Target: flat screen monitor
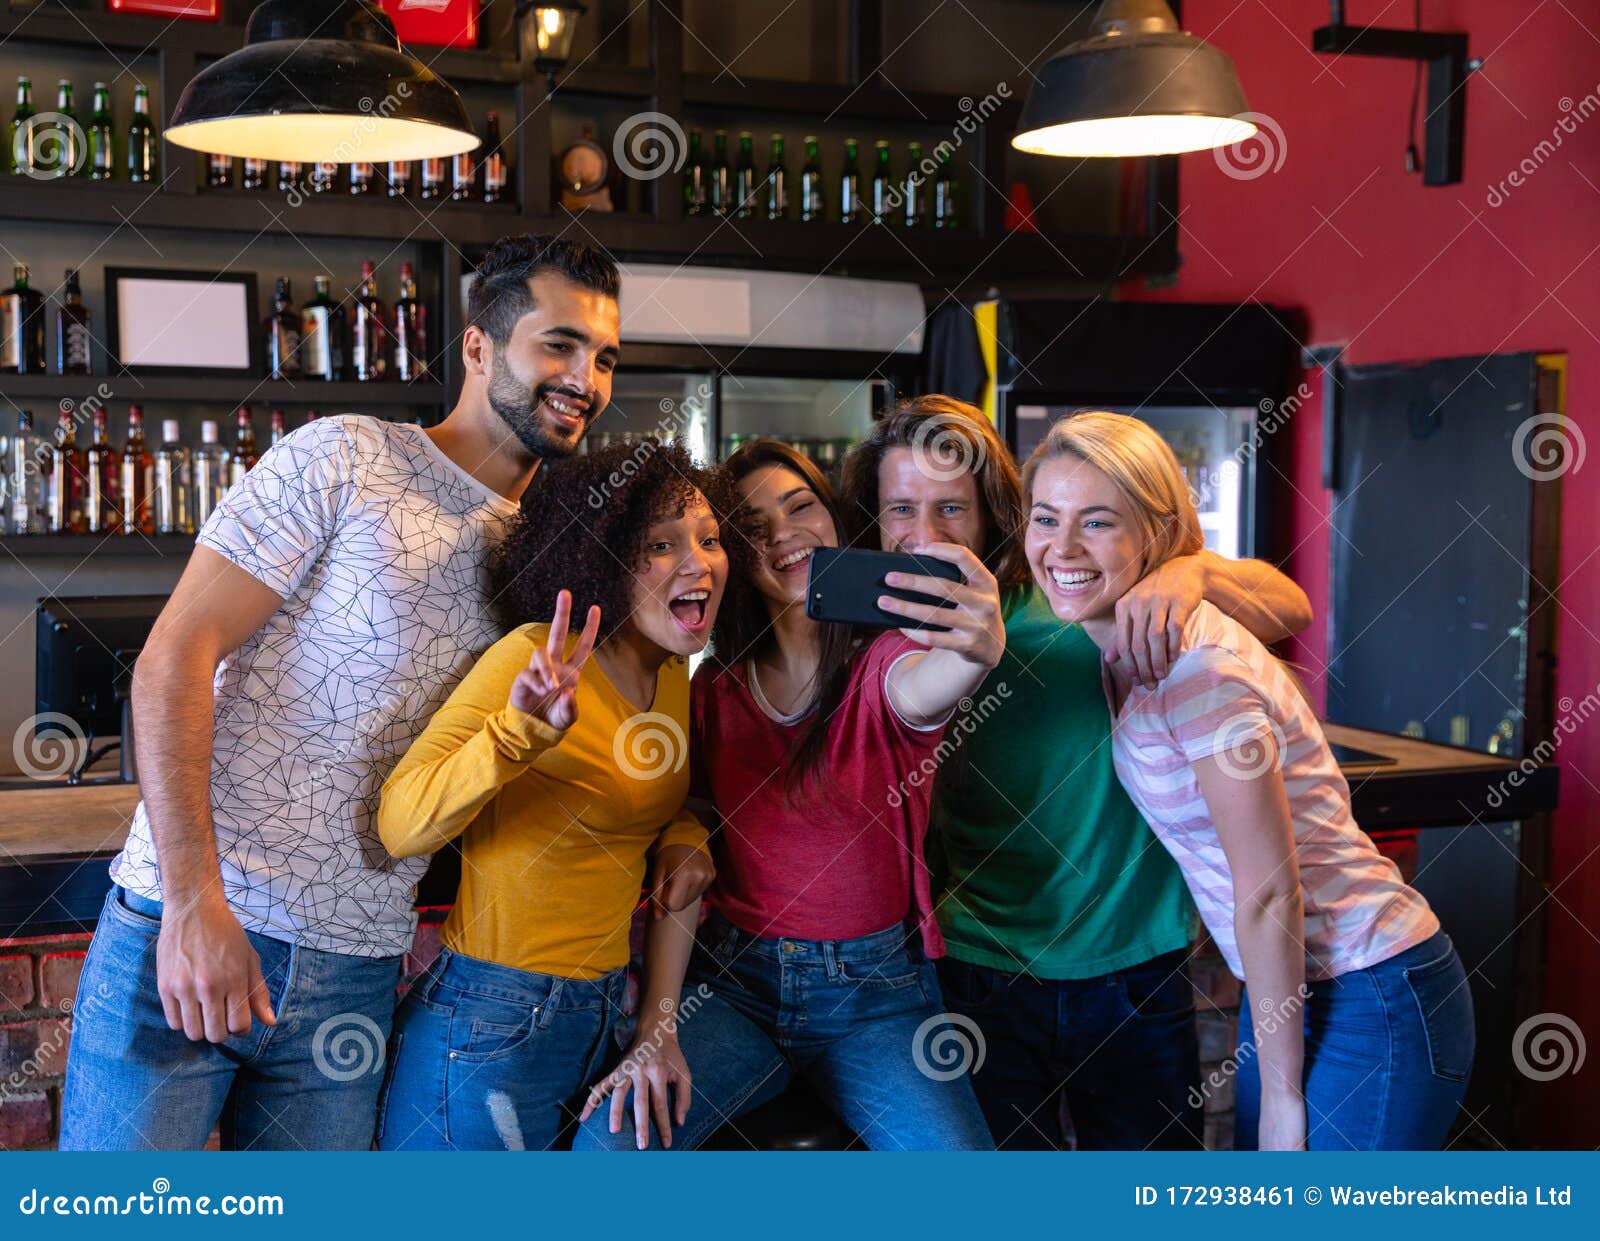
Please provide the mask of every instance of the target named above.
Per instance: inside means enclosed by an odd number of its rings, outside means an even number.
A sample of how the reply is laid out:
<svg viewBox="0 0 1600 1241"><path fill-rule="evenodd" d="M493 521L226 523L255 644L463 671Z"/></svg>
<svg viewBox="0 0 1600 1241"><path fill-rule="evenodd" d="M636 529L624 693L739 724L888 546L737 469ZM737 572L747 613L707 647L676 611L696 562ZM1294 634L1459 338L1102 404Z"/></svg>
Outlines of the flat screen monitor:
<svg viewBox="0 0 1600 1241"><path fill-rule="evenodd" d="M36 714L56 713L72 718L87 736L117 736L121 729L121 705L118 695L119 683L125 687L135 662L167 597L154 595L42 597L37 607Z"/></svg>

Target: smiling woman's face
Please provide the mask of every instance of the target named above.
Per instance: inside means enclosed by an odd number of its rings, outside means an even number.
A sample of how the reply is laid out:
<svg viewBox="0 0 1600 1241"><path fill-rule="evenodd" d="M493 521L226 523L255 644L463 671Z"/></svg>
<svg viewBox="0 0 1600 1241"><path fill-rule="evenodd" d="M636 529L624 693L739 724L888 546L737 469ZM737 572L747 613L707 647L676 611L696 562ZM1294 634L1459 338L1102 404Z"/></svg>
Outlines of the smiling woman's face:
<svg viewBox="0 0 1600 1241"><path fill-rule="evenodd" d="M1116 483L1100 469L1079 458L1065 454L1042 462L1033 477L1026 540L1027 559L1034 577L1058 618L1068 622L1091 623L1113 617L1116 601L1142 577L1144 549L1139 531L1130 515L1129 504Z"/></svg>
<svg viewBox="0 0 1600 1241"><path fill-rule="evenodd" d="M742 499L760 521L766 538L757 547L751 573L758 592L773 606L804 605L809 570L810 552L817 547L838 547L838 533L830 513L802 476L785 466L771 465L755 469L737 484Z"/></svg>
<svg viewBox="0 0 1600 1241"><path fill-rule="evenodd" d="M634 575L630 596L631 614L627 624L658 646L674 654L691 655L705 648L728 577L728 559L720 539L719 524L706 500L696 490L680 516L655 523L647 530L643 562Z"/></svg>

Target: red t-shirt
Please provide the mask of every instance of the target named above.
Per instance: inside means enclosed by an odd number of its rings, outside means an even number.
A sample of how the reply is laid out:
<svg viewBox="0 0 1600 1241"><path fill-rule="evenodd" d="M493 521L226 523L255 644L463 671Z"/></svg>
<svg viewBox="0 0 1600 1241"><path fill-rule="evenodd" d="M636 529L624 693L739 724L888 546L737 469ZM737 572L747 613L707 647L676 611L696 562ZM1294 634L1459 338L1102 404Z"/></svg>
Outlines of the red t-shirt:
<svg viewBox="0 0 1600 1241"><path fill-rule="evenodd" d="M709 896L712 906L738 928L759 936L839 941L873 934L913 917L928 957L943 956L945 945L935 920L924 847L935 755L945 729L915 730L902 721L888 701L884 679L896 659L927 648L891 630L858 651L852 662L848 690L830 726L823 765L792 804L785 795L785 767L804 732L808 716L783 720L752 684L748 663L726 671L707 663L693 678L691 708L695 791L713 801L722 824L713 841L718 874Z"/></svg>

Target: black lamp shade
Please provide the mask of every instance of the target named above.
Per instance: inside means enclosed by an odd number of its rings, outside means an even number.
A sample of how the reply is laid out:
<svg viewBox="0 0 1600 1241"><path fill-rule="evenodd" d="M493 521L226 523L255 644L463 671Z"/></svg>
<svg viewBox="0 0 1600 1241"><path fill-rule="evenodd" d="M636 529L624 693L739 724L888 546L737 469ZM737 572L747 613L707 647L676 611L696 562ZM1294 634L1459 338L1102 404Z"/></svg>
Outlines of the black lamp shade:
<svg viewBox="0 0 1600 1241"><path fill-rule="evenodd" d="M1250 136L1257 127L1242 115L1249 109L1231 58L1216 48L1179 30L1165 3L1146 4L1111 1L1097 15L1097 34L1061 49L1041 70L1024 106L1012 146L1024 152L1066 156L1144 156L1228 146Z"/></svg>
<svg viewBox="0 0 1600 1241"><path fill-rule="evenodd" d="M365 0L268 0L252 11L244 47L200 71L185 87L165 133L177 145L231 156L299 162L368 162L445 157L476 148L480 143L457 90L401 48L389 17Z"/></svg>

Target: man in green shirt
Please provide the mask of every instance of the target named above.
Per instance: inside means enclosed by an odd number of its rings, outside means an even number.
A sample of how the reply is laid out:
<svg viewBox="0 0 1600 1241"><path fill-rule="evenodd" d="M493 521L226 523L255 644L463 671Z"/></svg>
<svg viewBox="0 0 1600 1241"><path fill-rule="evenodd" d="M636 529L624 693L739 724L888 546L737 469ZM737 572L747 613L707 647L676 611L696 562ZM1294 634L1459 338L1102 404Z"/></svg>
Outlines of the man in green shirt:
<svg viewBox="0 0 1600 1241"><path fill-rule="evenodd" d="M1064 1097L1079 1147L1086 1149L1184 1149L1201 1145L1194 997L1185 967L1197 925L1180 870L1142 820L1114 774L1098 647L1076 626L1062 626L1033 584L1020 547L1027 511L1013 457L979 409L933 394L907 402L879 423L845 461L841 503L857 543L904 551L941 541L963 545L979 554L1005 590L1006 651L1001 663L975 693L967 721L946 734L955 745L936 776L928 848L948 955L939 965L946 1003L981 1029L986 1057L972 1081L999 1148L1058 1148L1066 1144L1060 1109ZM1154 686L1170 667L1184 622L1203 597L1270 643L1301 629L1312 619L1303 591L1269 565L1206 554L1176 559L1144 579L1118 606L1119 658L1131 662L1136 680Z"/></svg>

